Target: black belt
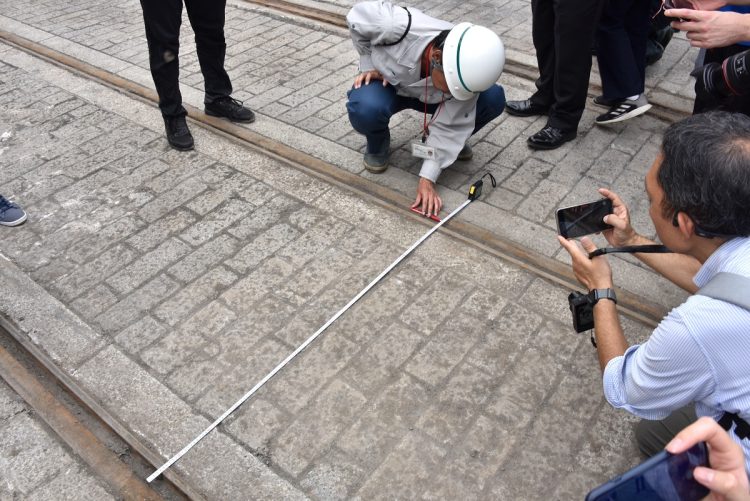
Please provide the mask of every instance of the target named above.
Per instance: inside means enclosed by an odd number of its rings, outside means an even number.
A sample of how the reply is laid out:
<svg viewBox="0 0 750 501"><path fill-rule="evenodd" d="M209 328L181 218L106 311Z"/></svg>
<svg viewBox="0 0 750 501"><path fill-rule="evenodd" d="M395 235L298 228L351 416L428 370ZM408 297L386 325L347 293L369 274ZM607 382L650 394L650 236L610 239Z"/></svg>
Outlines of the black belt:
<svg viewBox="0 0 750 501"><path fill-rule="evenodd" d="M381 46L392 46L397 44L404 40L404 39L407 35L409 33L412 22L412 17L408 9L404 7L401 7L407 12L408 18L408 23L406 29L400 38L396 41L391 43L379 44Z"/></svg>
<svg viewBox="0 0 750 501"><path fill-rule="evenodd" d="M736 414L727 412L725 412L717 423L728 432L734 423L736 425L734 431L735 435L741 439L746 439L750 438L750 424Z"/></svg>

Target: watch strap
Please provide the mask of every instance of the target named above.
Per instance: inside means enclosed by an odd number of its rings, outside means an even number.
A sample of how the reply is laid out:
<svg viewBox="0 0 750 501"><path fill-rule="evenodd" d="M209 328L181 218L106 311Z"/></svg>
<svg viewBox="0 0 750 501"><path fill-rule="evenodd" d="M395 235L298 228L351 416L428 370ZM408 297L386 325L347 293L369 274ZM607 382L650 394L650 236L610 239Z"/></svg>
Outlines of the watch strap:
<svg viewBox="0 0 750 501"><path fill-rule="evenodd" d="M600 299L607 299L612 300L617 305L617 298L614 290L610 288L605 289L594 289L589 292L589 296L592 304L596 304Z"/></svg>

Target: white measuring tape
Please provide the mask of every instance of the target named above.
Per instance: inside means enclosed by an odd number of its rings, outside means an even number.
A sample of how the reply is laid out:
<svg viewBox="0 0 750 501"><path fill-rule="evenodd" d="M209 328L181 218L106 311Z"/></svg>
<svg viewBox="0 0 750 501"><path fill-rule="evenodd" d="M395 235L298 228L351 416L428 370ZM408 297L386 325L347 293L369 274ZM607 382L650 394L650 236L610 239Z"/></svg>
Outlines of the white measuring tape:
<svg viewBox="0 0 750 501"><path fill-rule="evenodd" d="M469 198L446 217L428 231L354 297L313 334L264 377L250 390L239 399L210 425L187 445L147 478L147 482L151 482L177 461L248 399L310 344L352 306L420 245L443 225L481 195L482 178L471 186L469 192ZM493 187L496 185L494 177L488 173L491 179Z"/></svg>

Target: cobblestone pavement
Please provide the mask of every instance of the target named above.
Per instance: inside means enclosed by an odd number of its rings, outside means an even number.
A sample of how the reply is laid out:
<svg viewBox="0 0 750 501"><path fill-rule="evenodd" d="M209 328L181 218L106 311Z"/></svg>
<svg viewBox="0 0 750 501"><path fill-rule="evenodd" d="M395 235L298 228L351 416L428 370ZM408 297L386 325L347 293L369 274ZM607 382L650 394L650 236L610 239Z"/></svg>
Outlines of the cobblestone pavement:
<svg viewBox="0 0 750 501"><path fill-rule="evenodd" d="M95 479L86 465L76 456L65 448L51 430L33 412L28 406L4 381L0 380L0 499L4 501L17 500L39 500L43 501L55 499L98 500L115 499L100 482Z"/></svg>
<svg viewBox="0 0 750 501"><path fill-rule="evenodd" d="M426 227L196 126L197 152L177 153L162 140L161 121L150 106L0 44L0 193L22 196L31 219L23 226L2 231L0 271L7 296L0 312L12 318L27 335L136 436L166 457L177 451L423 233ZM571 333L564 290L449 237L437 235L350 311L296 361L174 467L210 498L425 498L573 499L638 460L632 440L633 418L610 408L602 399L599 371L588 339ZM625 327L631 340L642 339L649 329L626 320Z"/></svg>
<svg viewBox="0 0 750 501"><path fill-rule="evenodd" d="M408 144L419 132L422 123L416 113L403 112L392 119L393 167L380 176L364 172L362 161L364 138L352 130L345 112L345 94L356 72L356 56L347 33L275 14L236 0L231 0L227 10L228 68L236 90L235 95L260 112L259 120L249 128L409 196L413 197L420 163L408 152ZM577 139L554 151L534 152L526 147L526 138L543 126L543 119L502 116L473 137L474 160L449 167L440 178L441 193L448 207L457 205L478 172L493 171L501 186L481 203L483 210L463 216L466 220L543 255L567 261L555 238L554 211L557 207L585 202L597 197L596 187L613 187L630 205L635 225L645 234L652 233L643 186L643 176L656 154L665 123L648 115L610 127L595 127L592 120L603 110L590 103L582 121ZM139 3L133 0L114 3L74 0L61 7L57 2L1 1L0 27L152 88ZM433 14L452 20L467 19L482 22L499 32L509 47L509 57L535 66L534 52L530 44L530 3L519 0L503 2L424 0L412 3ZM692 80L688 75L695 53L683 38L675 37L662 61L648 69L649 93L678 108L689 109ZM617 285L666 308L679 304L686 296L633 259L613 257ZM190 29L185 28L181 42L181 82L185 101L202 108L202 80ZM525 98L533 88L533 83L505 74L500 78L509 99ZM306 4L343 12L353 1L322 2L299 0Z"/></svg>
<svg viewBox="0 0 750 501"><path fill-rule="evenodd" d="M10 297L0 310L144 443L166 457L177 451L328 318L425 231L424 226L195 125L196 152L178 153L167 147L157 109L0 43L0 193L19 200L31 215L27 225L0 231L0 278ZM588 339L572 334L564 290L458 241L438 234L340 320L304 354L174 467L211 499L266 498L409 498L580 499L586 491L639 460L632 441L633 417L610 408L602 398L598 366ZM345 91L356 71L356 56L346 33L230 0L227 10L228 67L238 96L260 113L253 130L411 197L419 167L403 147L419 129L419 117L405 113L393 119L394 167L378 177L362 172L363 138L352 131L344 111ZM449 207L456 207L476 174L489 169L501 185L459 216L541 254L564 260L554 237L553 209L592 199L598 186L611 186L630 202L636 227L651 232L642 182L666 124L648 115L608 129L591 125L599 110L589 104L577 140L553 152L530 152L524 142L542 121L504 116L472 138L476 158L443 174L440 189ZM0 28L152 88L138 1L0 2ZM410 3L449 20L477 20L501 33L513 59L533 65L529 2L422 1ZM648 76L649 94L682 109L690 99L688 73L695 53L678 37ZM631 259L613 258L617 284L667 308L684 296ZM189 28L181 41L182 88L186 102L202 107L202 81ZM534 84L506 74L501 79L509 99L526 97ZM351 0L299 2L345 13ZM625 320L625 330L633 343L649 334L647 327Z"/></svg>

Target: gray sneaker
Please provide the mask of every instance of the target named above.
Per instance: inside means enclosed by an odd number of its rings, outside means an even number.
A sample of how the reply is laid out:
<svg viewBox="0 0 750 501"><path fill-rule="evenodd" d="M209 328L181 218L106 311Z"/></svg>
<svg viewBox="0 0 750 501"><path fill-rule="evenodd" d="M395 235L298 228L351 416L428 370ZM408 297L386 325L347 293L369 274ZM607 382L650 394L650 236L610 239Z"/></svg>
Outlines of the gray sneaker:
<svg viewBox="0 0 750 501"><path fill-rule="evenodd" d="M1 195L0 196L0 225L7 226L16 226L21 224L27 220L27 214L18 205L8 200Z"/></svg>
<svg viewBox="0 0 750 501"><path fill-rule="evenodd" d="M595 120L597 124L607 124L614 123L630 119L640 115L648 111L652 106L649 104L645 94L641 94L636 100L624 100L612 106L607 113L598 116Z"/></svg>
<svg viewBox="0 0 750 501"><path fill-rule="evenodd" d="M378 154L365 153L364 158L364 164L365 168L368 172L375 173L381 173L388 169L390 153Z"/></svg>

